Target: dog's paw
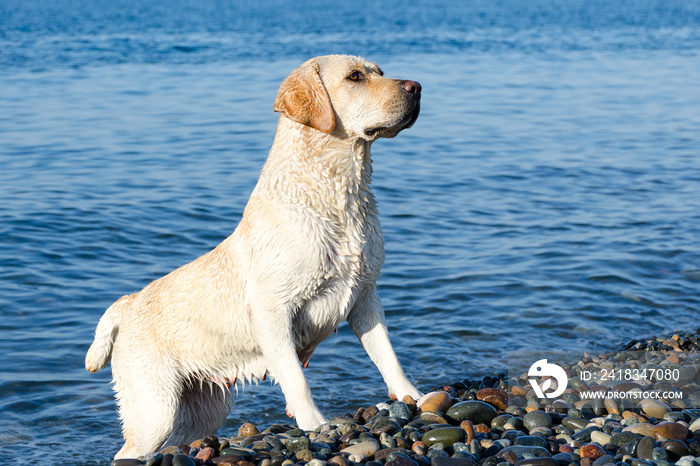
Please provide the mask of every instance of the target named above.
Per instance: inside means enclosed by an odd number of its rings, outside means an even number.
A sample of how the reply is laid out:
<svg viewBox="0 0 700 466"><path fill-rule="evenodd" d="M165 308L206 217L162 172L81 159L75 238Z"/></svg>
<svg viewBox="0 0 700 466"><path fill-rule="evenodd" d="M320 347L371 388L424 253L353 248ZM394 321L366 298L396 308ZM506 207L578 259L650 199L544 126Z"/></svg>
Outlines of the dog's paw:
<svg viewBox="0 0 700 466"><path fill-rule="evenodd" d="M315 411L296 416L296 419L298 427L303 430L308 431L314 430L321 425L327 423L326 419L319 411Z"/></svg>
<svg viewBox="0 0 700 466"><path fill-rule="evenodd" d="M388 393L389 398L393 400L401 400L407 395L411 397L415 402L424 395L411 384L409 383L401 387L390 387Z"/></svg>

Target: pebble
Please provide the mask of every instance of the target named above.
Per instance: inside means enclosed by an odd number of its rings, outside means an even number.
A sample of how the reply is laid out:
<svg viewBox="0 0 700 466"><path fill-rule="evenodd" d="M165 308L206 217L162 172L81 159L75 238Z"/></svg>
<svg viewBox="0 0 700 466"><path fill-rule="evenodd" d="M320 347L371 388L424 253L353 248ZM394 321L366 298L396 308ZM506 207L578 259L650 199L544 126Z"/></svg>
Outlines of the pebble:
<svg viewBox="0 0 700 466"><path fill-rule="evenodd" d="M196 466L196 464L194 460L189 456L184 454L178 454L173 457L172 462L172 466Z"/></svg>
<svg viewBox="0 0 700 466"><path fill-rule="evenodd" d="M671 411L670 407L664 403L653 399L648 398L640 401L639 407L643 410L645 414L654 417L658 419L662 419L665 414Z"/></svg>
<svg viewBox="0 0 700 466"><path fill-rule="evenodd" d="M535 446L546 447L546 441L544 438L537 436L519 436L514 440L514 445Z"/></svg>
<svg viewBox="0 0 700 466"><path fill-rule="evenodd" d="M653 433L654 424L643 422L645 423L638 423L624 428L622 432L630 432L639 434L645 436L651 436Z"/></svg>
<svg viewBox="0 0 700 466"><path fill-rule="evenodd" d="M688 428L689 430L697 435L700 435L700 417L699 417L692 422L691 422Z"/></svg>
<svg viewBox="0 0 700 466"><path fill-rule="evenodd" d="M533 410L524 415L523 420L523 424L525 428L529 431L535 428L540 427L552 427L552 420L551 416L547 413L543 411L539 410Z"/></svg>
<svg viewBox="0 0 700 466"><path fill-rule="evenodd" d="M604 432L600 431L594 431L590 433L590 437L591 441L603 446L611 442L613 436Z"/></svg>
<svg viewBox="0 0 700 466"><path fill-rule="evenodd" d="M438 457L433 457L431 460L431 466L472 466L476 463L472 458Z"/></svg>
<svg viewBox="0 0 700 466"><path fill-rule="evenodd" d="M254 424L250 423L245 423L240 426L238 433L238 438L245 438L260 434L259 430L257 428Z"/></svg>
<svg viewBox="0 0 700 466"><path fill-rule="evenodd" d="M136 466L142 465L146 464L142 461L138 459L116 459L118 460L114 460L109 464L112 466Z"/></svg>
<svg viewBox="0 0 700 466"><path fill-rule="evenodd" d="M537 446L528 446L514 445L501 450L498 454L499 457L503 453L512 452L522 459L524 455L528 454L536 457L543 456L549 457L551 456L545 448Z"/></svg>
<svg viewBox="0 0 700 466"><path fill-rule="evenodd" d="M361 442L354 445L349 446L341 451L350 455L362 455L368 458L373 458L375 454L379 451L379 444L372 441L367 441L365 442Z"/></svg>
<svg viewBox="0 0 700 466"><path fill-rule="evenodd" d="M684 442L676 440L668 440L663 443L661 447L665 450L670 459L674 461L684 456L689 455L690 451L686 444Z"/></svg>
<svg viewBox="0 0 700 466"><path fill-rule="evenodd" d="M474 428L473 424L470 420L465 420L460 423L460 426L465 433L465 443L469 443L470 442L474 439L476 434Z"/></svg>
<svg viewBox="0 0 700 466"><path fill-rule="evenodd" d="M310 439L303 437L295 437L287 440L285 444L286 448L291 451L296 452L303 450L308 450L310 447Z"/></svg>
<svg viewBox="0 0 700 466"><path fill-rule="evenodd" d="M626 431L622 430L624 431L611 436L610 443L619 447L630 442L636 438L641 436L633 432Z"/></svg>
<svg viewBox="0 0 700 466"><path fill-rule="evenodd" d="M532 458L530 459L524 459L517 462L514 466L559 466L559 462L553 458Z"/></svg>
<svg viewBox="0 0 700 466"><path fill-rule="evenodd" d="M195 459L198 459L204 462L208 461L212 459L216 456L216 452L213 448L209 447L206 447L201 450L196 454Z"/></svg>
<svg viewBox="0 0 700 466"><path fill-rule="evenodd" d="M606 409L608 414L620 415L619 407L616 400L613 398L608 397L604 399L604 405Z"/></svg>
<svg viewBox="0 0 700 466"><path fill-rule="evenodd" d="M490 424L492 419L496 417L498 413L496 408L485 402L476 400L470 400L457 403L450 407L446 413L446 419L455 421L457 424L464 420L468 420L475 424Z"/></svg>
<svg viewBox="0 0 700 466"><path fill-rule="evenodd" d="M390 416L398 419L408 421L412 418L411 413L407 405L401 401L397 401L392 404L389 411Z"/></svg>
<svg viewBox="0 0 700 466"><path fill-rule="evenodd" d="M444 391L435 391L427 394L418 401L418 406L422 412L446 412L452 405L452 399L449 393Z"/></svg>
<svg viewBox="0 0 700 466"><path fill-rule="evenodd" d="M683 441L687 439L688 429L684 425L674 422L666 422L654 426L652 430L652 436L657 439L679 440Z"/></svg>
<svg viewBox="0 0 700 466"><path fill-rule="evenodd" d="M568 427L576 432L588 426L589 422L588 420L583 419L575 417L569 417L565 417L562 421L562 425Z"/></svg>
<svg viewBox="0 0 700 466"><path fill-rule="evenodd" d="M444 427L430 430L424 434L421 440L428 447L429 447L437 443L442 443L445 447L449 447L456 442L462 442L464 439L464 430L458 427Z"/></svg>
<svg viewBox="0 0 700 466"><path fill-rule="evenodd" d="M579 456L583 458L583 457L590 458L593 460L595 460L605 455L606 455L606 451L598 445L594 444L589 444L581 447L579 451Z"/></svg>
<svg viewBox="0 0 700 466"><path fill-rule="evenodd" d="M601 465L613 465L615 464L615 460L613 456L606 454L594 460L592 464L596 466Z"/></svg>
<svg viewBox="0 0 700 466"><path fill-rule="evenodd" d="M634 453L637 458L650 460L653 459L652 452L655 447L656 447L656 443L653 438L649 436L645 436L638 442Z"/></svg>

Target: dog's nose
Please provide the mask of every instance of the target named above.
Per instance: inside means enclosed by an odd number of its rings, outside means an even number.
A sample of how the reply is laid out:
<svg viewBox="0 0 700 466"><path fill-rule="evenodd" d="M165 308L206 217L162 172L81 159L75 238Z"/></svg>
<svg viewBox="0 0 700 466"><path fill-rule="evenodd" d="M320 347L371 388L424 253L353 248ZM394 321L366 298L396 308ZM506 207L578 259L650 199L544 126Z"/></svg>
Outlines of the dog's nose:
<svg viewBox="0 0 700 466"><path fill-rule="evenodd" d="M415 95L420 94L422 89L420 83L413 81L408 80L403 82L402 86L404 90L411 94Z"/></svg>

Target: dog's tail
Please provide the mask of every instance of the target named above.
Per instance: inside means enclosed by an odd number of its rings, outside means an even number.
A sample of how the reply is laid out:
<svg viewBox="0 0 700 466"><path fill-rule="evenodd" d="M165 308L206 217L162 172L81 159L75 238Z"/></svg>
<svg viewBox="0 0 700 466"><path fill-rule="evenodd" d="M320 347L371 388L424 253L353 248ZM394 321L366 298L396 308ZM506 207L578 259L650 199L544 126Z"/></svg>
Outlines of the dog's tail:
<svg viewBox="0 0 700 466"><path fill-rule="evenodd" d="M114 343L118 333L119 325L119 319L121 308L130 301L133 295L127 295L116 301L104 314L100 319L95 332L95 338L86 355L85 364L86 369L91 372L97 372L105 367L110 361Z"/></svg>

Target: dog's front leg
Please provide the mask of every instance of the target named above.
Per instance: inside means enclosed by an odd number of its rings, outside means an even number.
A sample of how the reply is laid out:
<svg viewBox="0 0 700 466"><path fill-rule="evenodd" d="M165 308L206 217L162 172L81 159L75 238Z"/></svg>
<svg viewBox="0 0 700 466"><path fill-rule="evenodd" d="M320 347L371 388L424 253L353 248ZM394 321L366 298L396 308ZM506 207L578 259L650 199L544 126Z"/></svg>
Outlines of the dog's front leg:
<svg viewBox="0 0 700 466"><path fill-rule="evenodd" d="M378 369L386 382L390 397L395 397L400 400L407 394L416 400L420 398L421 394L407 379L396 356L388 336L383 308L375 287L373 287L362 294L348 316L349 325Z"/></svg>
<svg viewBox="0 0 700 466"><path fill-rule="evenodd" d="M252 310L251 314L253 326L258 338L258 343L265 359L270 372L280 385L286 399L288 416L295 418L299 427L304 430L312 430L327 421L316 405L312 398L309 386L296 353L292 335L292 313L285 308L276 308L271 310L263 309Z"/></svg>

